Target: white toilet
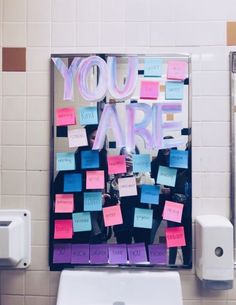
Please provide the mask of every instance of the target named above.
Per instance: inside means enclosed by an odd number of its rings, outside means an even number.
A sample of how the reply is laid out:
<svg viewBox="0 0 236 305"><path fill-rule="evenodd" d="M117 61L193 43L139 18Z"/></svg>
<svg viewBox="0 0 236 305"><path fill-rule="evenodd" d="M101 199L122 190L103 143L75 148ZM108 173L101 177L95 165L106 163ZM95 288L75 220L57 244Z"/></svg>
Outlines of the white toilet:
<svg viewBox="0 0 236 305"><path fill-rule="evenodd" d="M61 274L57 298L57 305L183 305L180 278L177 272L146 271L140 270L130 270L98 269L99 268L91 270L78 269L74 270L64 270Z"/></svg>

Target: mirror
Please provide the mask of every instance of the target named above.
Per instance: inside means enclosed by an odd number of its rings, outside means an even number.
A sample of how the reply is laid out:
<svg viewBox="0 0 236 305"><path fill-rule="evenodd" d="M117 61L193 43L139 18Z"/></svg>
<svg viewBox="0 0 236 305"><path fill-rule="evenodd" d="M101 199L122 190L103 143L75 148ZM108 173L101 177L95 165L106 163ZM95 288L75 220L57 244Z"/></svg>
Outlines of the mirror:
<svg viewBox="0 0 236 305"><path fill-rule="evenodd" d="M51 270L59 270L82 265L91 267L96 266L162 268L180 267L191 268L192 264L191 172L190 59L187 55L145 55L82 54L62 55L51 55L51 93L52 115L50 223L50 249L49 262Z"/></svg>

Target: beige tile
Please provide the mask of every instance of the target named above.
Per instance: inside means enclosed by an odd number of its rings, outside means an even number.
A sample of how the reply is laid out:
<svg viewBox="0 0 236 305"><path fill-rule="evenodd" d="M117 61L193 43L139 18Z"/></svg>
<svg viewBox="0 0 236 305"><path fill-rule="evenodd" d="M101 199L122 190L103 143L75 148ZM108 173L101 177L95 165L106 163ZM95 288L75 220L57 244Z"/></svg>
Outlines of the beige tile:
<svg viewBox="0 0 236 305"><path fill-rule="evenodd" d="M56 305L57 300L56 297L50 297L49 300L50 301L49 305ZM234 305L234 304L233 303L233 305Z"/></svg>
<svg viewBox="0 0 236 305"><path fill-rule="evenodd" d="M26 95L26 76L25 72L3 72L3 95L13 96L17 95L18 96L22 96Z"/></svg>
<svg viewBox="0 0 236 305"><path fill-rule="evenodd" d="M5 145L24 145L26 141L25 130L25 122L16 122L13 121L9 122L3 122L2 125L2 144Z"/></svg>
<svg viewBox="0 0 236 305"><path fill-rule="evenodd" d="M2 42L4 47L24 47L27 45L26 30L26 23L20 22L12 22L8 23L3 23L3 33L2 31L3 40Z"/></svg>
<svg viewBox="0 0 236 305"><path fill-rule="evenodd" d="M87 1L82 0L78 0L77 13L77 17L78 21L93 21L91 22L99 21L101 18L100 7L101 9L101 0L85 0Z"/></svg>
<svg viewBox="0 0 236 305"><path fill-rule="evenodd" d="M48 72L49 74L50 64L49 66L50 60L50 48L46 47L30 47L28 48L27 49L27 71L32 72Z"/></svg>
<svg viewBox="0 0 236 305"><path fill-rule="evenodd" d="M115 0L102 0L102 5L101 20L106 21L124 21L125 9L125 4L126 0L121 0L119 1L119 5L117 5L117 1Z"/></svg>
<svg viewBox="0 0 236 305"><path fill-rule="evenodd" d="M60 276L61 272L58 272L54 271L50 273L50 296L57 296L58 289Z"/></svg>
<svg viewBox="0 0 236 305"><path fill-rule="evenodd" d="M6 209L22 209L26 208L25 205L25 196L23 195L2 195L1 198L2 200L1 204L1 208Z"/></svg>
<svg viewBox="0 0 236 305"><path fill-rule="evenodd" d="M71 47L76 46L76 23L74 22L75 23L69 22L71 23L52 23L52 46L55 47L64 47L66 46Z"/></svg>
<svg viewBox="0 0 236 305"><path fill-rule="evenodd" d="M30 95L37 96L35 95L44 96L48 96L50 95L50 91L49 84L50 84L49 75L48 73L40 72L29 72L27 75L27 95L32 96Z"/></svg>
<svg viewBox="0 0 236 305"><path fill-rule="evenodd" d="M39 0L41 1L35 0L29 0L28 3L27 7L28 19L29 22L49 22L51 17L51 0Z"/></svg>
<svg viewBox="0 0 236 305"><path fill-rule="evenodd" d="M2 171L2 194L7 195L24 195L25 193L26 186L25 177L25 172L23 171Z"/></svg>
<svg viewBox="0 0 236 305"><path fill-rule="evenodd" d="M29 170L49 170L49 146L28 146L27 149L27 155L26 168Z"/></svg>
<svg viewBox="0 0 236 305"><path fill-rule="evenodd" d="M33 305L31 304L38 305L50 305L50 302L49 297L45 296L46 297L38 296L26 296L25 299L25 305Z"/></svg>
<svg viewBox="0 0 236 305"><path fill-rule="evenodd" d="M49 228L48 221L32 221L32 246L47 246L48 244Z"/></svg>
<svg viewBox="0 0 236 305"><path fill-rule="evenodd" d="M31 262L30 266L28 270L32 271L35 270L47 271L49 269L48 264L48 247L44 246L32 246L31 252L32 254Z"/></svg>
<svg viewBox="0 0 236 305"><path fill-rule="evenodd" d="M24 296L14 295L1 295L0 300L1 298L1 304L6 305L25 305L24 300Z"/></svg>
<svg viewBox="0 0 236 305"><path fill-rule="evenodd" d="M181 275L181 282L183 294L183 299L196 300L200 300L200 294L201 288L199 283L195 275L187 275L183 274L185 275Z"/></svg>
<svg viewBox="0 0 236 305"><path fill-rule="evenodd" d="M5 170L24 170L26 167L26 148L23 146L3 146L2 149L2 169Z"/></svg>
<svg viewBox="0 0 236 305"><path fill-rule="evenodd" d="M220 301L212 300L214 301L211 300L207 301L209 300L205 301L207 300L202 300L202 305L228 305L228 303L225 299L225 301Z"/></svg>
<svg viewBox="0 0 236 305"><path fill-rule="evenodd" d="M34 22L36 23L29 23L28 26L28 46L33 47L46 47L50 46L51 32L51 27L50 23L38 23Z"/></svg>
<svg viewBox="0 0 236 305"><path fill-rule="evenodd" d="M121 22L111 22L107 23L102 23L101 32L101 45L105 47L109 46L114 47L120 47L125 45L124 42L125 37L124 35L125 31L124 28L125 24ZM114 33L119 33L119 36L114 36Z"/></svg>
<svg viewBox="0 0 236 305"><path fill-rule="evenodd" d="M25 120L26 118L26 97L24 96L5 96L3 99L2 118L2 120L7 120L18 121Z"/></svg>
<svg viewBox="0 0 236 305"><path fill-rule="evenodd" d="M6 270L8 271L2 271L1 274L1 294L20 295L24 295L25 291L25 271L15 270L17 271L12 271Z"/></svg>
<svg viewBox="0 0 236 305"><path fill-rule="evenodd" d="M6 22L25 22L26 20L26 0L3 0L3 21Z"/></svg>
<svg viewBox="0 0 236 305"><path fill-rule="evenodd" d="M48 97L28 96L27 99L27 120L36 121L49 121L50 119L50 98Z"/></svg>
<svg viewBox="0 0 236 305"><path fill-rule="evenodd" d="M76 21L76 0L72 0L68 2L67 0L52 0L52 21L55 22L72 22ZM66 15L65 13L66 11Z"/></svg>
<svg viewBox="0 0 236 305"><path fill-rule="evenodd" d="M49 194L49 173L46 171L27 171L26 176L26 180L27 184L26 187L27 195L43 195L48 196Z"/></svg>
<svg viewBox="0 0 236 305"><path fill-rule="evenodd" d="M99 45L100 29L98 22L79 22L77 25L77 44L80 46L97 46Z"/></svg>
<svg viewBox="0 0 236 305"><path fill-rule="evenodd" d="M199 300L184 300L183 303L183 305L201 305L201 301Z"/></svg>
<svg viewBox="0 0 236 305"><path fill-rule="evenodd" d="M43 296L48 296L49 294L49 274L51 274L47 271L27 271L26 274L26 280L25 284L26 288L26 295L31 296L38 296L36 297Z"/></svg>
<svg viewBox="0 0 236 305"><path fill-rule="evenodd" d="M49 216L49 197L47 196L27 196L26 199L26 208L30 210L32 220L48 220Z"/></svg>
<svg viewBox="0 0 236 305"><path fill-rule="evenodd" d="M27 145L37 145L48 146L49 144L49 133L50 135L49 128L49 123L44 121L30 121L28 122L27 123Z"/></svg>

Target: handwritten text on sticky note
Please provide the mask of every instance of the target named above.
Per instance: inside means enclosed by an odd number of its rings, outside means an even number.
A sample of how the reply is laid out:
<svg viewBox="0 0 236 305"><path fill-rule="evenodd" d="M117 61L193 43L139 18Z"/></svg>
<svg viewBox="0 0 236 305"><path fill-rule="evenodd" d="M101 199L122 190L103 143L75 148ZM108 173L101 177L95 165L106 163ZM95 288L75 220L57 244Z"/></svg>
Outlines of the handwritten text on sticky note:
<svg viewBox="0 0 236 305"><path fill-rule="evenodd" d="M140 98L143 99L157 99L159 95L159 86L160 88L159 82L155 81L141 81L140 94Z"/></svg>
<svg viewBox="0 0 236 305"><path fill-rule="evenodd" d="M72 220L70 219L65 219L61 220L55 220L54 227L54 239L71 239L72 237L73 232L72 227Z"/></svg>
<svg viewBox="0 0 236 305"><path fill-rule="evenodd" d="M144 76L147 77L161 77L162 75L163 65L163 61L162 59L154 58L145 58L144 65Z"/></svg>
<svg viewBox="0 0 236 305"><path fill-rule="evenodd" d="M88 125L97 124L98 122L97 107L80 107L79 109L79 113L80 125Z"/></svg>
<svg viewBox="0 0 236 305"><path fill-rule="evenodd" d="M76 116L74 108L70 107L72 108L60 108L56 109L56 126L62 126L75 125L76 123Z"/></svg>
<svg viewBox="0 0 236 305"><path fill-rule="evenodd" d="M172 221L174 222L181 223L182 216L183 210L183 204L170 201L165 201L165 204L163 212L163 219L166 220Z"/></svg>
<svg viewBox="0 0 236 305"><path fill-rule="evenodd" d="M73 194L56 194L55 197L55 213L69 213L73 212L74 208L74 199Z"/></svg>
<svg viewBox="0 0 236 305"><path fill-rule="evenodd" d="M135 173L139 173L149 172L151 171L150 160L150 155L148 154L138 154L136 155L132 155L133 163L133 172Z"/></svg>
<svg viewBox="0 0 236 305"><path fill-rule="evenodd" d="M108 263L108 245L106 244L90 244L90 263L93 264L104 264Z"/></svg>
<svg viewBox="0 0 236 305"><path fill-rule="evenodd" d="M109 264L126 264L127 262L127 251L126 244L110 244L108 248L109 254Z"/></svg>
<svg viewBox="0 0 236 305"><path fill-rule="evenodd" d="M53 262L54 264L65 263L70 263L71 261L71 244L67 243L65 244L54 244L53 249Z"/></svg>
<svg viewBox="0 0 236 305"><path fill-rule="evenodd" d="M86 174L86 189L104 189L104 171L100 170L98 171L87 171Z"/></svg>
<svg viewBox="0 0 236 305"><path fill-rule="evenodd" d="M166 82L165 91L165 99L168 100L181 100L183 99L184 89L184 83L182 82L172 82L168 81L170 82Z"/></svg>
<svg viewBox="0 0 236 305"><path fill-rule="evenodd" d="M102 209L102 193L100 192L84 192L84 211L101 211Z"/></svg>
<svg viewBox="0 0 236 305"><path fill-rule="evenodd" d="M86 133L86 132L84 128L79 128L77 129L73 129L68 131L68 135L69 145L70 148L74 147L78 147L87 146L88 144Z"/></svg>
<svg viewBox="0 0 236 305"><path fill-rule="evenodd" d="M81 168L84 169L89 169L98 168L99 166L99 152L96 150L84 150L86 151L81 151Z"/></svg>
<svg viewBox="0 0 236 305"><path fill-rule="evenodd" d="M170 153L170 164L169 162L170 167L178 168L182 168L187 169L188 167L188 151L178 150L171 150Z"/></svg>
<svg viewBox="0 0 236 305"><path fill-rule="evenodd" d="M89 262L89 244L72 244L71 255L71 263L74 264L88 264Z"/></svg>
<svg viewBox="0 0 236 305"><path fill-rule="evenodd" d="M79 173L74 173L70 174L65 174L64 177L64 192L80 192L82 189L82 175Z"/></svg>
<svg viewBox="0 0 236 305"><path fill-rule="evenodd" d="M126 167L125 156L120 155L118 156L109 156L107 157L108 165L108 173L109 175L112 174L126 173Z"/></svg>
<svg viewBox="0 0 236 305"><path fill-rule="evenodd" d="M92 227L91 226L91 219L90 212L82 212L80 213L74 213L72 214L73 224L73 231L76 232L91 231Z"/></svg>
<svg viewBox="0 0 236 305"><path fill-rule="evenodd" d="M147 262L147 255L145 245L144 243L135 243L137 244L133 244L127 245L128 255L130 265L131 264L143 263Z"/></svg>
<svg viewBox="0 0 236 305"><path fill-rule="evenodd" d="M117 206L112 206L103 208L103 212L104 222L106 227L109 226L118 225L123 223L123 222L120 205L115 205Z"/></svg>
<svg viewBox="0 0 236 305"><path fill-rule="evenodd" d="M70 152L59 152L57 153L56 153L57 171L75 170L75 158L74 153Z"/></svg>
<svg viewBox="0 0 236 305"><path fill-rule="evenodd" d="M151 264L166 264L167 262L167 249L166 244L151 244L153 245L148 245L149 255L149 260Z"/></svg>
<svg viewBox="0 0 236 305"><path fill-rule="evenodd" d="M184 230L183 226L179 226L181 227L167 227L166 230L166 236L167 246L168 248L172 247L176 247L185 246L186 244Z"/></svg>
<svg viewBox="0 0 236 305"><path fill-rule="evenodd" d="M172 60L168 62L167 73L167 79L179 80L183 80L187 77L187 73L188 65L186 62L182 61L172 61Z"/></svg>
<svg viewBox="0 0 236 305"><path fill-rule="evenodd" d="M120 197L131 196L133 196L137 195L137 187L135 177L129 177L125 178L119 178L118 181L119 193Z"/></svg>
<svg viewBox="0 0 236 305"><path fill-rule="evenodd" d="M173 187L175 186L176 179L177 169L165 167L166 166L159 166L158 174L157 179L157 183L160 184Z"/></svg>
<svg viewBox="0 0 236 305"><path fill-rule="evenodd" d="M153 210L151 209L145 209L135 208L134 221L134 227L143 228L151 229L152 227L153 214Z"/></svg>
<svg viewBox="0 0 236 305"><path fill-rule="evenodd" d="M158 205L159 204L159 200L160 186L158 185L147 185L143 184L142 186L141 184L141 200L139 200L143 203L154 204Z"/></svg>

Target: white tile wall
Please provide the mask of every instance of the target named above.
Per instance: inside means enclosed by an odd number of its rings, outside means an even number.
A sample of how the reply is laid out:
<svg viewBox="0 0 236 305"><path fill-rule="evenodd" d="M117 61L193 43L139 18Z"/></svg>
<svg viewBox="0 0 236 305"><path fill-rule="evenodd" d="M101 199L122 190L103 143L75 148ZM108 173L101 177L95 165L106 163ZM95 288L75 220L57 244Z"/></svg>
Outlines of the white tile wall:
<svg viewBox="0 0 236 305"><path fill-rule="evenodd" d="M228 53L236 47L226 47L226 21L236 21L235 0L220 1L210 0L166 0L161 2L154 0L52 0L0 0L0 46L9 47L27 47L27 72L0 72L0 120L1 124L0 141L0 164L2 171L0 177L0 208L28 208L32 215L32 263L28 271L2 271L0 277L1 305L55 305L60 272L48 272L47 254L48 248L49 157L49 119L50 115L49 80L49 61L50 53L103 52L162 53L192 53L193 110L193 219L198 215L215 213L230 217L229 192L230 169L229 156L230 150L229 117ZM203 290L196 278L193 270L185 270L181 272L184 301L184 305L236 305L236 289L228 292L213 292Z"/></svg>

